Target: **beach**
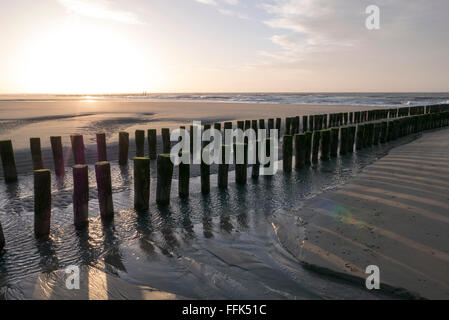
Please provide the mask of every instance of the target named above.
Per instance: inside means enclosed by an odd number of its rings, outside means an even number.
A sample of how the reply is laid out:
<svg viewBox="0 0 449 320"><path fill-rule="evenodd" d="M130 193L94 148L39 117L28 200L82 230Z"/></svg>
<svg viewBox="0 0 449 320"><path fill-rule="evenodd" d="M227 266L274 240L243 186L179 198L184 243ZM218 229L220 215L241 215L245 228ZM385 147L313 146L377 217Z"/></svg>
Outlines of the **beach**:
<svg viewBox="0 0 449 320"><path fill-rule="evenodd" d="M327 194L351 184L396 149L418 146L415 152L430 152L419 141L433 134L446 138L448 129L407 135L399 139L346 154L329 161L319 161L308 167L288 173L281 170L274 176L262 176L258 179L249 179L246 185L236 185L234 167L230 166L228 190L217 189L217 165L211 167L211 191L208 195L201 194L200 166L193 166L190 175L190 196L187 200L178 198L178 175L175 167L169 206L156 205L156 162L151 160L150 209L144 214L133 209L133 161L124 166L117 165L118 131L128 131L131 137L129 159L135 154L133 135L135 129L146 129L177 128L194 120L212 123L253 119L283 118L283 131L285 117L305 115L380 109L385 107L319 105L269 104L169 101L130 102L126 101L31 101L25 102L1 102L2 138L12 138L19 172L19 183L0 184L0 217L6 241L5 251L0 258L0 295L6 299L314 299L393 299L434 297L438 294L392 281L387 276L383 290L368 291L363 283L362 265L355 268L359 271L356 275L328 266L328 259L316 259L312 248L319 248L336 257L338 262L346 261L340 252L331 252L336 243L318 242L322 231L315 228L315 219L322 219L315 212ZM66 173L64 178L51 177L52 198L51 237L43 242L36 239L32 232L34 216L33 177L28 138L37 136L42 138L44 165L53 170L52 156L48 141L50 135L62 135L66 159ZM89 227L82 231L73 226L73 182L71 170L72 161L69 134L83 134L86 145L86 159L89 175ZM96 158L95 134L99 131L107 132L115 215L113 224L106 225L100 220L98 194L96 189L94 165ZM71 265L81 266L83 289L74 293L64 290L64 268ZM338 233L341 225L326 221L320 226ZM362 202L363 213L369 213L373 204ZM443 240L437 247L442 257L447 249ZM408 184L410 177L399 176L399 184ZM361 253L349 248L354 258ZM352 201L349 196L334 201ZM427 182L426 191L431 193L430 186ZM347 262L357 265L357 259ZM438 268L448 268L443 262ZM409 229L412 233L416 226L411 225ZM412 263L406 259L401 265ZM160 136L157 149L161 150ZM394 223L403 223L400 217ZM438 212L442 218L446 212Z"/></svg>

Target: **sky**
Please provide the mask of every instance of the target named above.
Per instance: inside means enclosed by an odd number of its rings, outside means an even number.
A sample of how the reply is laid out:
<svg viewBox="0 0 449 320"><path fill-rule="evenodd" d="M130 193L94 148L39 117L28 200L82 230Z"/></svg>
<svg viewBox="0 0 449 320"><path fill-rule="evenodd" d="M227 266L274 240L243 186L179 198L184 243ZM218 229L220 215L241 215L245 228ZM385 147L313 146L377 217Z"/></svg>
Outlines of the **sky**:
<svg viewBox="0 0 449 320"><path fill-rule="evenodd" d="M449 92L449 0L183 0L16 0L0 2L0 94L17 93L80 93L185 92ZM366 8L372 4L379 8L379 29L371 30L366 27Z"/></svg>

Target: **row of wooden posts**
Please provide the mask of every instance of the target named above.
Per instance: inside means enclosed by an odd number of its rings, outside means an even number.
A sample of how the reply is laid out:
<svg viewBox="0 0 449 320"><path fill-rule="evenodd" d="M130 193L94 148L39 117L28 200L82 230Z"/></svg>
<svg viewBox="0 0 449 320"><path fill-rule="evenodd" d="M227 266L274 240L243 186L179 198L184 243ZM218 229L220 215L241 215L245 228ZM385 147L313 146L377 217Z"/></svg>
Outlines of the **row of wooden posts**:
<svg viewBox="0 0 449 320"><path fill-rule="evenodd" d="M295 157L295 168L299 169L321 160L326 161L334 157L367 147L394 140L400 137L425 130L449 125L449 105L408 108L407 114L401 109L385 110L373 110L361 112L306 116L302 117L302 131L299 125L299 117L286 118L284 134L282 140L283 172L292 172L294 153ZM163 153L156 155L156 130L151 128L148 132L149 152L150 157L144 157L145 132L141 129L135 132L136 154L134 160L134 206L137 211L149 210L150 186L150 160L157 158L157 175L156 202L160 205L169 205L174 166L170 157L170 129L162 129ZM34 228L37 237L49 236L51 215L51 171L43 168L39 138L31 138L30 143L34 172L35 219ZM88 224L88 206L89 194L88 171L84 150L83 135L72 135L71 140L74 161L73 172L73 202L75 227L82 228ZM95 164L95 168L100 214L103 220L113 219L114 211L112 196L111 168L107 158L105 133L98 133L97 138L97 152L98 160ZM17 180L11 141L0 141L0 149L3 166L5 181L10 182ZM61 137L51 137L51 144L53 152L56 176L62 176L65 172ZM179 198L189 197L190 164L180 163L179 168ZM128 161L129 141L129 133L119 132L119 165L126 165ZM201 191L205 194L210 193L210 165L201 162ZM218 164L218 188L228 188L228 163ZM265 129L265 119L248 121L237 121L237 127L241 129ZM247 184L247 162L235 165L236 184ZM281 119L268 119L268 129L281 129ZM260 165L256 163L252 169L252 178L258 178ZM0 223L0 250L4 245L3 231ZM224 129L232 129L232 122L225 122ZM223 156L229 151L228 146L222 144ZM217 123L213 127L221 131L221 124ZM206 124L203 129L210 129L210 125Z"/></svg>

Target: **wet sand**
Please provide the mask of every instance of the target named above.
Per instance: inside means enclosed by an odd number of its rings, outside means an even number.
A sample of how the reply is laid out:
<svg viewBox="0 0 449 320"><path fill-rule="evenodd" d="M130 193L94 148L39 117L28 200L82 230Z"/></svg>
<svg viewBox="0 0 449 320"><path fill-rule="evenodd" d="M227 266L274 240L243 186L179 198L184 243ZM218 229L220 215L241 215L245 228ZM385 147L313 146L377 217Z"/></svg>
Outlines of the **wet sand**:
<svg viewBox="0 0 449 320"><path fill-rule="evenodd" d="M312 167L286 174L280 171L273 177L262 177L258 180L249 179L246 186L235 185L234 171L229 174L229 190L218 190L216 173L211 175L211 193L203 196L200 191L200 177L191 178L191 196L186 200L179 199L177 193L177 179L173 181L170 207L156 206L154 169L152 175L149 213L140 213L133 210L133 188L132 163L123 169L113 162L112 169L115 215L113 224L104 226L99 218L98 205L93 166L89 166L90 181L89 228L85 231L77 231L73 225L72 186L70 167L64 180L53 179L53 201L51 239L42 243L33 237L33 179L30 173L21 176L18 184L8 185L0 184L0 215L7 242L4 254L0 258L0 295L8 299L30 298L70 299L90 297L90 288L100 288L91 295L115 299L120 291L124 298L146 297L141 294L143 287L173 298L216 299L392 299L401 297L384 292L370 292L360 285L355 285L340 278L314 272L304 268L298 258L307 225L301 215L301 208L305 200L312 198L326 190L333 189L358 175L361 169L384 155L395 146L412 141L414 137L406 137L394 142L340 157L335 161L320 162ZM88 280L84 279L82 293L65 290L63 269L69 265L94 268L100 272L89 273ZM121 289L123 281L130 285Z"/></svg>
<svg viewBox="0 0 449 320"><path fill-rule="evenodd" d="M363 285L366 277L365 268L369 265L377 265L380 269L381 286L409 293L413 296L434 299L449 299L449 138L449 129L442 129L423 134L418 140L391 150L388 155L363 169L361 174L340 188L322 194L311 200L305 202L300 214L307 222L306 236L299 259L311 268L323 272L352 278L353 282Z"/></svg>

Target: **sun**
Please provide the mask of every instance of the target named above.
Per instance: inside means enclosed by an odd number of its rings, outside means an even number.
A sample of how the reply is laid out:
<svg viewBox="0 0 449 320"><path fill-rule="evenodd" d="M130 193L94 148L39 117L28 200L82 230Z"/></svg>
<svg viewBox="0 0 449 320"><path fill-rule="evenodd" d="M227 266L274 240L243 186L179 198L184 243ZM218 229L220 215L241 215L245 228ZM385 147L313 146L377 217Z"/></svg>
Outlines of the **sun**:
<svg viewBox="0 0 449 320"><path fill-rule="evenodd" d="M65 22L60 28L40 34L36 39L30 41L22 59L22 67L20 73L22 84L30 93L120 93L150 91L153 87L157 86L161 74L154 58L128 35L103 25L97 25L78 19Z"/></svg>

